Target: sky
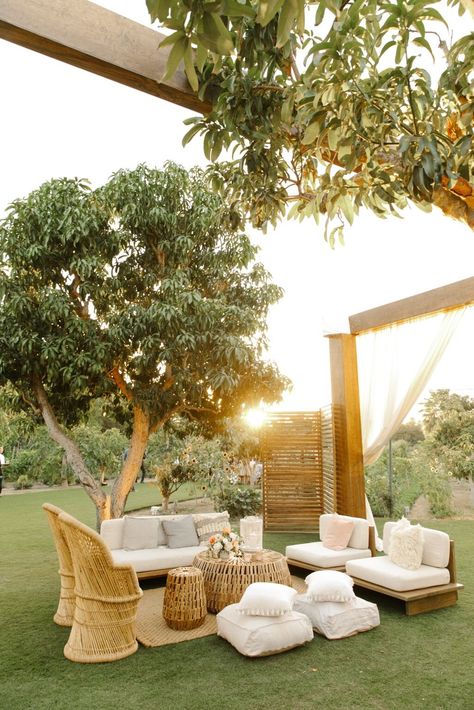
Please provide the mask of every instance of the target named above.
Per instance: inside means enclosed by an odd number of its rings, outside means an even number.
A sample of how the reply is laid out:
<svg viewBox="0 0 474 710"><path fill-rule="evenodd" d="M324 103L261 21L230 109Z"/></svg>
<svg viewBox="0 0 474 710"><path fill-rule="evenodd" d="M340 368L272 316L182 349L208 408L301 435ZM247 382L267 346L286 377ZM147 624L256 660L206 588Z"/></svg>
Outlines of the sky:
<svg viewBox="0 0 474 710"><path fill-rule="evenodd" d="M404 219L381 220L369 213L362 214L345 234L345 245L331 249L323 240L322 229L309 220L303 223L285 222L265 235L252 233L261 248L259 257L285 292L284 298L271 311L269 319L269 355L293 382L293 389L278 407L282 410L316 409L331 401L327 333L348 332L348 315L473 276L474 234L464 225L441 215L439 210L427 215L414 208L404 212ZM102 185L117 168L133 168L140 162L159 167L168 159L188 167L206 164L199 138L183 149L180 142L185 131L182 121L193 114L188 110L0 40L0 93L2 100L0 119L0 215L16 197L23 197L51 177L87 177L94 187ZM422 398L432 389L446 388L474 397L473 350L474 338L470 320L460 327ZM98 3L147 25L145 0L102 0Z"/></svg>

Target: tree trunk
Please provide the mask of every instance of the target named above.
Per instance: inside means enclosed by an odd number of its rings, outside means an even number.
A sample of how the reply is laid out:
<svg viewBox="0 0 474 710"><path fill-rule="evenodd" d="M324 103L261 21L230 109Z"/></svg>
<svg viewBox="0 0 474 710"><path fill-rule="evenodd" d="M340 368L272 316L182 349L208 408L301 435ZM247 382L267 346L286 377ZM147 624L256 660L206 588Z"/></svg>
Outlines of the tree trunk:
<svg viewBox="0 0 474 710"><path fill-rule="evenodd" d="M142 409L136 405L133 406L133 428L127 458L123 463L121 471L114 483L111 494L111 503L109 517L113 518L120 517L123 515L128 496L135 483L140 469L150 433L150 423L148 414Z"/></svg>
<svg viewBox="0 0 474 710"><path fill-rule="evenodd" d="M39 408L51 438L62 448L65 453L67 461L97 509L97 518L98 522L110 516L110 503L101 488L88 469L84 461L77 445L61 428L48 399L47 394L39 377L34 376L32 384Z"/></svg>
<svg viewBox="0 0 474 710"><path fill-rule="evenodd" d="M162 495L162 512L168 512L169 508L169 500L170 496L168 495L166 496Z"/></svg>

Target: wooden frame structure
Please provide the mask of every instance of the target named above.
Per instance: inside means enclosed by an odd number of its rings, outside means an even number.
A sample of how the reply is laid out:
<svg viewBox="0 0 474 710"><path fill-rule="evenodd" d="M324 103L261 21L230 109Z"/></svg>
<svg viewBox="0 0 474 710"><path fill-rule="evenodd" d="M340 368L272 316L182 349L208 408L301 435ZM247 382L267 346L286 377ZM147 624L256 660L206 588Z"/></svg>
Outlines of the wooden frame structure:
<svg viewBox="0 0 474 710"><path fill-rule="evenodd" d="M183 72L178 70L170 80L162 81L170 48L157 49L164 35L86 0L0 0L0 38L192 110L207 114L212 108L211 101L200 101L189 85ZM474 277L354 315L350 317L350 334L335 334L330 336L330 360L336 448L335 464L338 470L338 512L365 518L365 494L355 337L362 332L445 310L460 307L474 302Z"/></svg>
<svg viewBox="0 0 474 710"><path fill-rule="evenodd" d="M439 312L461 308L474 303L474 277L459 281L363 312L353 315L349 319L351 333L329 335L332 396L334 409L336 441L336 469L338 473L338 491L342 496L338 512L359 517L365 517L365 494L364 475L356 346L356 336L364 332L401 323L410 319L429 316Z"/></svg>
<svg viewBox="0 0 474 710"><path fill-rule="evenodd" d="M0 0L0 37L16 44L189 109L206 114L211 108L211 104L200 100L190 86L183 71L178 70L170 80L162 81L170 48L158 49L159 44L166 36L160 33L86 0Z"/></svg>

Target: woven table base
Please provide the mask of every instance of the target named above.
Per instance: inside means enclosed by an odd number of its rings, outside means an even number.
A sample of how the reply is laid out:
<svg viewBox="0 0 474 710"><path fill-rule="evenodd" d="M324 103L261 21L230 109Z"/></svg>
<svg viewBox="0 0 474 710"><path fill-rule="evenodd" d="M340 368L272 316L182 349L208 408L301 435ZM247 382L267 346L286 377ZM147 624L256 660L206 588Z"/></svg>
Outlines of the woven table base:
<svg viewBox="0 0 474 710"><path fill-rule="evenodd" d="M291 586L291 578L286 559L281 553L264 549L259 558L246 561L242 558L236 558L226 561L216 558L209 557L207 552L199 553L194 560L194 566L202 570L208 611L215 613L219 612L227 605L239 602L245 589L254 582L273 582Z"/></svg>
<svg viewBox="0 0 474 710"><path fill-rule="evenodd" d="M177 630L187 630L196 628L203 624L207 613L203 576L201 571L193 567L180 567L170 570L168 573L163 606L163 617L170 628Z"/></svg>

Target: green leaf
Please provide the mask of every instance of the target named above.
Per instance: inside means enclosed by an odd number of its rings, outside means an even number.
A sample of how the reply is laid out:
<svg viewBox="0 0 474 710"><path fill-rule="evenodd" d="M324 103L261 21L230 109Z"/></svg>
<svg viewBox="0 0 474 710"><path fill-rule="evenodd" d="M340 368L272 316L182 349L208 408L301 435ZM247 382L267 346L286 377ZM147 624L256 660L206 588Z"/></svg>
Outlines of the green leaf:
<svg viewBox="0 0 474 710"><path fill-rule="evenodd" d="M420 36L413 39L413 43L426 49L430 54L433 60L435 62L435 58L431 47L429 43L425 38Z"/></svg>
<svg viewBox="0 0 474 710"><path fill-rule="evenodd" d="M304 145L309 145L313 143L319 135L320 131L320 126L317 121L310 124L306 129L301 142Z"/></svg>
<svg viewBox="0 0 474 710"><path fill-rule="evenodd" d="M202 125L201 124L197 124L192 127L189 131L187 131L182 140L182 144L184 148L190 141L191 141L193 137L199 133L202 129Z"/></svg>
<svg viewBox="0 0 474 710"><path fill-rule="evenodd" d="M212 44L215 49L210 46L211 51L215 51L219 54L227 55L232 53L234 47L232 35L224 24L220 16L215 13L210 13L206 12L203 16L203 24L204 36L208 41L210 45Z"/></svg>
<svg viewBox="0 0 474 710"><path fill-rule="evenodd" d="M199 83L197 75L195 70L193 56L193 50L191 44L191 40L188 39L186 48L184 54L184 61L185 73L187 77L193 91L197 92L199 88Z"/></svg>
<svg viewBox="0 0 474 710"><path fill-rule="evenodd" d="M156 21L157 18L158 20L159 14L160 0L146 0L147 9L150 16L152 22Z"/></svg>
<svg viewBox="0 0 474 710"><path fill-rule="evenodd" d="M280 10L283 4L283 0L264 0L259 4L258 11L256 21L264 28L275 16Z"/></svg>
<svg viewBox="0 0 474 710"><path fill-rule="evenodd" d="M186 37L182 37L176 41L171 50L168 59L165 73L161 81L165 81L171 78L175 73L181 61L183 60L186 49L188 42Z"/></svg>
<svg viewBox="0 0 474 710"><path fill-rule="evenodd" d="M183 30L179 30L166 37L159 45L160 48L163 48L167 46L175 44L178 40L184 37L185 37L185 32Z"/></svg>
<svg viewBox="0 0 474 710"><path fill-rule="evenodd" d="M277 31L277 38L276 47L283 47L289 39L290 33L298 13L298 7L297 0L284 0L279 16Z"/></svg>

